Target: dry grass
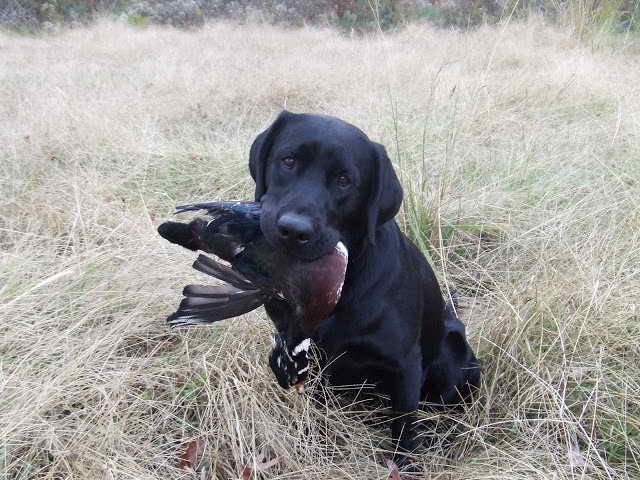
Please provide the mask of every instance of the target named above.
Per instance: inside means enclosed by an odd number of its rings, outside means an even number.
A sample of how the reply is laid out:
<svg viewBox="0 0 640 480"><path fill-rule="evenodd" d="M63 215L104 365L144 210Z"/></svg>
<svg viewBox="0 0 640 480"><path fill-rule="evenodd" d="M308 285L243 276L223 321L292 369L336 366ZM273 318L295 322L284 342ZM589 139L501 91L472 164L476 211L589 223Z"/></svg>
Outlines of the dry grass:
<svg viewBox="0 0 640 480"><path fill-rule="evenodd" d="M179 202L213 198L249 198L251 186L245 163L250 142L284 104L293 111L327 112L350 120L388 147L408 192L400 222L430 255L444 284L457 289L466 308L460 310L487 370L479 401L462 414L422 415L452 432L448 450L437 444L417 457L434 479L629 478L640 475L640 231L640 66L637 43L601 38L596 48L579 45L567 34L533 21L463 34L415 26L393 36L348 39L328 30L282 30L261 26L211 25L192 33L160 29L136 30L108 23L38 39L0 35L0 311L3 319L0 346L0 470L10 479L237 478L241 464L254 461L261 452L280 461L260 478L387 478L379 461L386 435L363 409L336 404L325 409L311 404L307 397L279 390L266 366L270 325L262 312L213 328L168 333L163 319L176 305L181 285L200 277L188 269L192 256L160 240L154 228ZM206 443L196 474L176 469L177 459L187 443L198 437Z"/></svg>

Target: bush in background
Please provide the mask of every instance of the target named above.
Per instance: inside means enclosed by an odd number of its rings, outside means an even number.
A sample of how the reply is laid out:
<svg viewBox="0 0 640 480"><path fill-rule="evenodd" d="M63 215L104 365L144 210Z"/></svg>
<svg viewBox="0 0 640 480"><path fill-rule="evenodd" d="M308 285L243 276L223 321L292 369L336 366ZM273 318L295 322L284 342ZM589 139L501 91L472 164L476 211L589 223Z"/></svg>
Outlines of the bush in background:
<svg viewBox="0 0 640 480"><path fill-rule="evenodd" d="M0 7L0 26L22 32L32 32L40 29L54 30L60 25L74 26L91 22L98 14L115 16L134 25L160 24L186 28L199 27L208 19L222 18L240 21L255 21L292 26L301 26L305 24L333 25L347 32L397 28L414 21L428 21L442 27L468 28L487 23L495 23L512 16L524 17L533 13L542 15L551 21L570 26L580 39L596 31L637 31L640 24L640 0L365 0L5 0Z"/></svg>
<svg viewBox="0 0 640 480"><path fill-rule="evenodd" d="M446 6L433 5L425 0L140 0L7 0L7 4L0 8L0 25L21 31L30 31L62 24L74 25L92 21L98 13L117 16L132 24L143 26L151 23L172 25L180 27L199 27L207 18L223 18L241 21L256 20L269 23L296 26L308 24L334 25L346 31L366 31L380 28L386 30L423 18L446 24L464 25L465 21L455 19L457 14L447 15L442 12L461 12L457 15L461 18L471 12L472 25L486 18L485 12L495 16L496 10L494 0L461 0Z"/></svg>
<svg viewBox="0 0 640 480"><path fill-rule="evenodd" d="M457 0L441 9L439 17L436 22L443 26L453 26L463 28L467 28L479 25L485 23L494 23L501 19L502 15L505 11L507 5L500 0Z"/></svg>
<svg viewBox="0 0 640 480"><path fill-rule="evenodd" d="M197 27L203 25L205 20L204 14L199 4L196 0L171 0L167 1L143 1L134 3L125 10L124 14L125 18L132 24L142 26L148 23L171 25L184 28L189 27Z"/></svg>
<svg viewBox="0 0 640 480"><path fill-rule="evenodd" d="M49 29L57 25L66 24L73 26L82 23L88 23L94 20L97 14L106 12L113 13L120 12L128 5L128 0L3 0L0 4L0 25L16 31L29 32L43 28Z"/></svg>

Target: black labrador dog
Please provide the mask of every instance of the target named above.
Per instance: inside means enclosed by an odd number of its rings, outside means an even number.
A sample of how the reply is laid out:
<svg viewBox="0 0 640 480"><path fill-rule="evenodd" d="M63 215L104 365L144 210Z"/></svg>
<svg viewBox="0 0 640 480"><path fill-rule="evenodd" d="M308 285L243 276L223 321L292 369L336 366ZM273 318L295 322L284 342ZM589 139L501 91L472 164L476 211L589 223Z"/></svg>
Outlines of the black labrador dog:
<svg viewBox="0 0 640 480"><path fill-rule="evenodd" d="M414 414L421 400L444 404L459 404L479 382L480 366L466 339L464 326L444 300L432 269L420 251L400 230L395 219L404 194L384 147L372 141L358 128L332 116L291 113L284 110L267 130L258 135L250 150L250 172L256 184L254 200L262 202L261 228L269 243L302 259L314 259L327 253L341 240L348 248L349 260L341 298L332 316L325 320L312 338L322 352L323 374L332 385L373 384L381 392L389 396L395 417L390 426L399 450L410 451L415 447ZM283 302L273 301L265 305L268 314L283 337L290 331L289 314Z"/></svg>

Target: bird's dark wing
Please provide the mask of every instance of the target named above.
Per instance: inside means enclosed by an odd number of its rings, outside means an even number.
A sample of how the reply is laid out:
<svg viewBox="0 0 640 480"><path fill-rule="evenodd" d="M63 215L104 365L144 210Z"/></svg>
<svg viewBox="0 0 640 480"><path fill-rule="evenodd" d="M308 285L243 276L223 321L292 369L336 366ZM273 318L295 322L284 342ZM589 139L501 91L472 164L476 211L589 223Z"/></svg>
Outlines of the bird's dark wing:
<svg viewBox="0 0 640 480"><path fill-rule="evenodd" d="M221 258L230 262L240 253L245 249L246 245L251 243L262 236L260 228L259 219L243 216L239 216L233 213L221 213L213 218L208 224L201 235L202 240L209 246L211 251Z"/></svg>
<svg viewBox="0 0 640 480"><path fill-rule="evenodd" d="M262 236L260 225L261 204L253 202L208 202L183 205L177 207L177 213L200 210L206 210L211 220L206 222L200 218L190 222L198 228L194 229L194 236L198 237L200 244L200 249L214 254L227 261L232 261L238 254L244 250L245 246ZM194 224L199 220L203 223Z"/></svg>
<svg viewBox="0 0 640 480"><path fill-rule="evenodd" d="M201 272L214 277L227 283L239 289L246 290L258 290L255 286L241 274L229 267L204 255L199 255L195 262L193 264L193 268Z"/></svg>
<svg viewBox="0 0 640 480"><path fill-rule="evenodd" d="M253 285L261 290L267 295L283 299L283 287L290 279L287 278L291 271L290 264L292 260L286 255L276 250L262 237L255 241L244 251L235 257L232 263L233 269L249 280Z"/></svg>
<svg viewBox="0 0 640 480"><path fill-rule="evenodd" d="M176 214L189 211L206 210L209 215L215 216L224 213L232 213L237 215L253 217L259 219L261 215L261 204L256 202L230 201L221 201L219 202L208 202L194 203L182 205L176 207Z"/></svg>
<svg viewBox="0 0 640 480"><path fill-rule="evenodd" d="M171 328L178 327L212 323L247 313L257 308L263 304L264 298L261 292L257 290L245 290L227 285L216 286L188 285L183 291L184 298L181 303L178 310L167 318L167 322Z"/></svg>

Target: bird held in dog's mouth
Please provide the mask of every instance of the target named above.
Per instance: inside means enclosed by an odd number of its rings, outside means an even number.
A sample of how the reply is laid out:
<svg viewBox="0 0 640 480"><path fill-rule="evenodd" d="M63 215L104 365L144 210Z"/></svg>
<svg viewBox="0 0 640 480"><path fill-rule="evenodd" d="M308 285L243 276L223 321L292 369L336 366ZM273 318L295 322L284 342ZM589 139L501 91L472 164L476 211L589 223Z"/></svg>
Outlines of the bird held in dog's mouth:
<svg viewBox="0 0 640 480"><path fill-rule="evenodd" d="M183 291L184 298L177 311L166 319L171 327L207 324L244 314L257 308L267 301L285 302L293 318L287 341L274 341L274 350L270 362L282 387L303 384L308 366L299 360L300 354L306 355L310 343L309 338L324 319L331 315L340 298L348 261L348 251L340 241L330 253L313 260L302 260L272 247L267 241L260 228L261 204L253 202L207 202L177 206L177 213L206 210L207 218L198 217L187 223L169 221L160 225L158 231L163 238L191 250L211 253L230 263L231 267L201 254L192 267L227 283L219 286L187 285ZM287 351L287 342L293 347Z"/></svg>

